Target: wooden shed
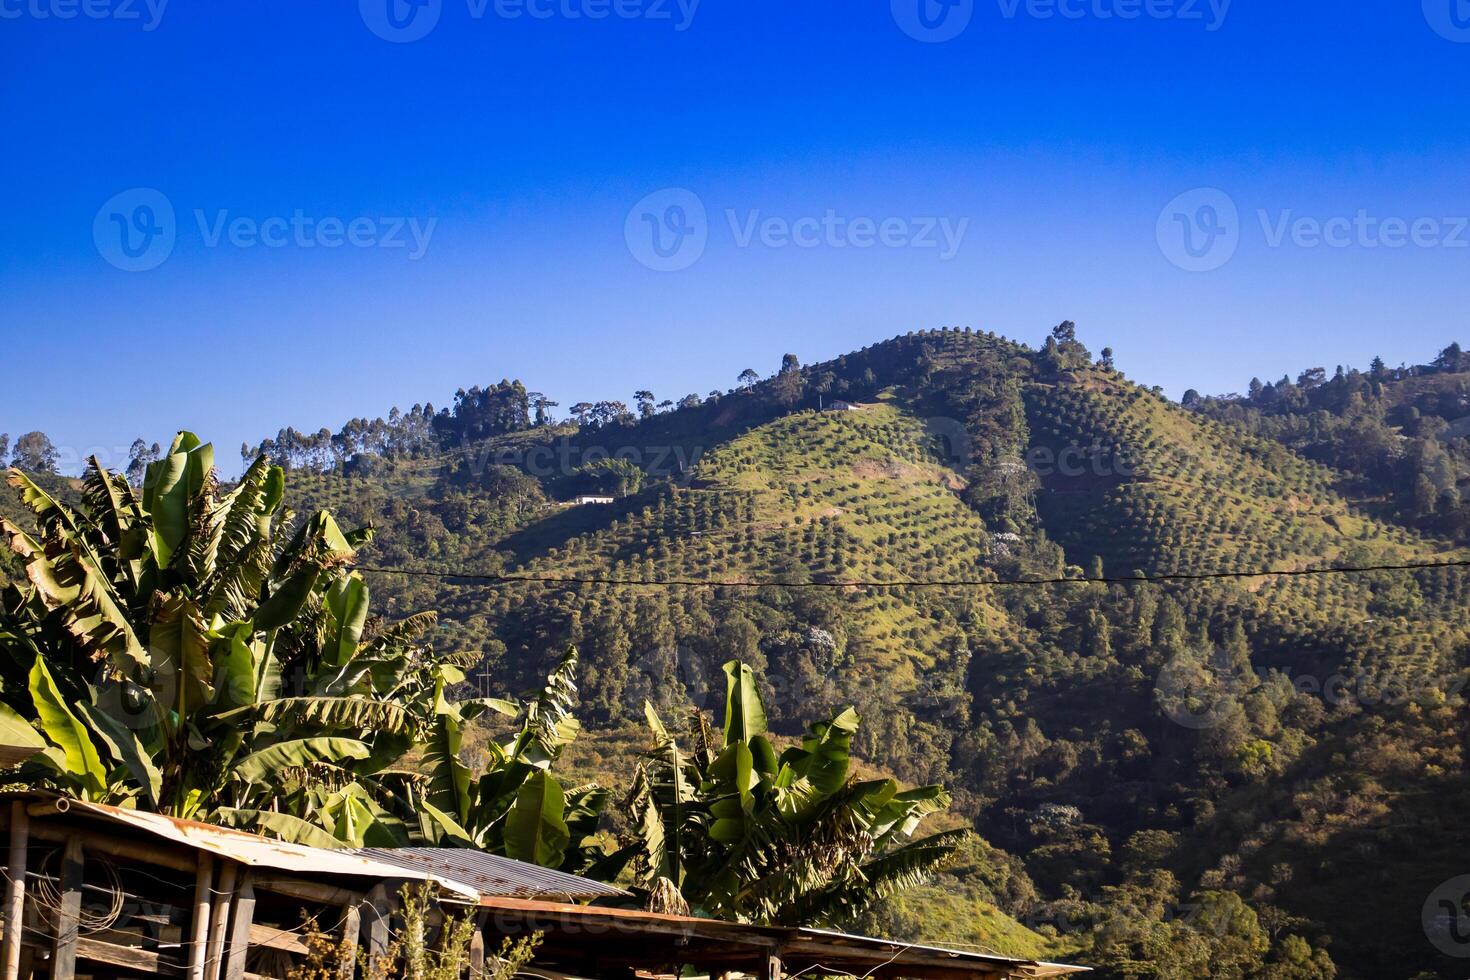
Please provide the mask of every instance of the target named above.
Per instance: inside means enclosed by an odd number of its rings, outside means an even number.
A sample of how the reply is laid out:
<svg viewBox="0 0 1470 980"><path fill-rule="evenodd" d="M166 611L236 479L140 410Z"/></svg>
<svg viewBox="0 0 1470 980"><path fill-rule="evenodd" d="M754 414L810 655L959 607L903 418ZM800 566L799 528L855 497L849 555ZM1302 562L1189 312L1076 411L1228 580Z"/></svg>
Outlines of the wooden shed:
<svg viewBox="0 0 1470 980"><path fill-rule="evenodd" d="M855 975L877 977L1049 977L1077 971L1073 967L887 941L810 929L762 927L585 903L630 904L628 893L606 884L470 850L427 848L329 850L284 843L240 831L38 793L11 793L0 797L6 852L0 980L166 976L197 980L280 978L307 954L303 916L310 916L346 948L373 956L385 950L399 927L397 896L405 883L433 882L442 912L476 917L470 965L477 972L505 938L540 933L534 976L591 978L676 977L689 967L717 976ZM350 957L341 974L350 980L354 967Z"/></svg>

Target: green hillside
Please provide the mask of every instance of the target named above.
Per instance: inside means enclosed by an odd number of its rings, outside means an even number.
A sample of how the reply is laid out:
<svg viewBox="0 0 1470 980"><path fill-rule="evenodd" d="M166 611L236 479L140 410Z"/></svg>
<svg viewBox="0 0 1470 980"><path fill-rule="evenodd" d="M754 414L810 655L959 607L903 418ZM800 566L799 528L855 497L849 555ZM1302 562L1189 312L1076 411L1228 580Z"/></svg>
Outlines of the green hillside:
<svg viewBox="0 0 1470 980"><path fill-rule="evenodd" d="M1085 578L1390 564L1470 554L1459 514L1470 473L1462 426L1470 366L1452 358L1435 366L1253 387L1251 396L1172 402L1091 355L1065 323L1038 350L969 329L914 333L817 365L786 360L774 376L661 411L640 391L636 410L617 402L577 403L568 422L551 423L546 400L513 381L460 393L452 410L421 407L317 437L286 430L256 448L289 465L296 508L330 507L344 523L376 523L371 565L428 574L367 573L383 609L440 608L439 650L480 652L484 676L528 687L569 642L583 650L580 715L597 731L584 764L617 784L645 699L664 709L717 705L723 662L738 656L764 676L773 730L786 737L847 704L864 717L855 748L866 764L912 782L943 781L986 844L944 878L875 912L867 928L1089 962L1104 976L1320 977L1396 977L1457 975L1420 924L1422 903L1468 853L1465 684L1470 657L1466 569L1103 584ZM894 582L1001 582L1035 578L1076 580L1046 586L883 585ZM583 584L442 578L439 573L583 580ZM609 494L614 504L574 505L582 493Z"/></svg>

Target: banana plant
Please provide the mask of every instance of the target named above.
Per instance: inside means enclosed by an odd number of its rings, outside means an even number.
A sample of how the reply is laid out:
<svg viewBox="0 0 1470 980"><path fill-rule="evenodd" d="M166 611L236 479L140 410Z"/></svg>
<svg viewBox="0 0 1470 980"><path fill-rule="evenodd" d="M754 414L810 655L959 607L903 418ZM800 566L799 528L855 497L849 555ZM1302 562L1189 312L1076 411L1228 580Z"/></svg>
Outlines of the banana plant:
<svg viewBox="0 0 1470 980"><path fill-rule="evenodd" d="M179 433L166 456L148 468L141 493L92 459L77 511L65 506L14 468L7 477L35 519L34 533L0 520L0 533L25 566L26 582L0 591L0 730L7 743L36 750L21 766L0 773L0 782L50 787L85 798L241 827L317 845L394 845L423 840L420 802L445 801L444 787L397 762L418 752L458 752L458 727L486 708L515 713L521 706L486 699L451 705L444 693L464 680L472 660L434 657L418 640L436 623L431 613L387 625L369 614L369 586L349 567L372 529L344 533L326 511L295 524L284 504L284 472L261 458L225 493L215 478L212 449L189 433ZM507 754L506 763L545 770L570 722L570 701L559 690L526 710L525 743ZM527 779L511 835L517 855L560 864L554 827L557 795L542 778L540 841L533 847L521 843L536 786ZM561 820L571 828L597 805L591 794L562 793ZM444 812L475 825L457 800ZM445 759L451 781L460 773Z"/></svg>
<svg viewBox="0 0 1470 980"><path fill-rule="evenodd" d="M777 754L770 740L757 677L749 667L735 660L725 665L727 691L723 731L715 732L697 709L690 714L691 750L683 751L650 704L644 707L655 745L641 760L623 807L633 830L629 838L638 883L651 890L663 880L677 888L687 904L705 915L762 923L835 925L849 920L870 903L918 883L950 861L968 835L962 830L914 838L924 818L947 808L951 800L939 785L902 790L893 779L857 780L850 777L852 739L860 723L852 708L813 726L799 744Z"/></svg>
<svg viewBox="0 0 1470 980"><path fill-rule="evenodd" d="M484 698L452 704L437 695L435 727L425 758L429 778L420 802L421 836L439 845L472 847L532 863L612 880L633 852L605 854L598 839L598 823L609 799L606 790L594 784L564 787L550 770L581 729L572 712L576 696L577 649L568 648L541 688L519 703ZM466 722L487 709L514 718L513 735L489 744L489 760L477 776L460 761L460 745Z"/></svg>

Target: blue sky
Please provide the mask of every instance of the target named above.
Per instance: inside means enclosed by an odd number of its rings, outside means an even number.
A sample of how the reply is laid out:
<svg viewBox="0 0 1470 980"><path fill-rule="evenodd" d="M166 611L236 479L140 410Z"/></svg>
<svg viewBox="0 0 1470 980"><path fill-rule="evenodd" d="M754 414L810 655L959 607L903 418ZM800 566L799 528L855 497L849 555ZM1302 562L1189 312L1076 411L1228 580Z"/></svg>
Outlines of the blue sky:
<svg viewBox="0 0 1470 980"><path fill-rule="evenodd" d="M287 424L309 429L426 400L445 405L456 388L515 376L567 403L652 389L664 398L730 386L741 369L775 370L784 351L818 360L912 329L965 324L1037 342L1054 322L1070 317L1094 351L1111 344L1124 371L1170 390L1226 391L1316 364L1424 361L1452 340L1470 341L1463 314L1469 294L1470 3L1234 0L898 0L857 4L823 0L429 0L297 1L0 0L0 128L9 151L0 156L0 324L8 380L0 389L0 431L42 429L79 454L191 427L233 451ZM655 225L675 252L664 260L649 248Z"/></svg>

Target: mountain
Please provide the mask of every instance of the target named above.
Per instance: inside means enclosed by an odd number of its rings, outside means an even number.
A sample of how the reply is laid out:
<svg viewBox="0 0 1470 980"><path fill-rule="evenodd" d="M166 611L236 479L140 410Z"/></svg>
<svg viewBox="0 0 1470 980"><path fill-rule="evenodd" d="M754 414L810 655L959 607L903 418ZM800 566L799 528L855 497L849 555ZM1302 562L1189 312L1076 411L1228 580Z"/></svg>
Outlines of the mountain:
<svg viewBox="0 0 1470 980"><path fill-rule="evenodd" d="M299 512L321 506L379 531L366 576L388 609L441 609L439 648L482 652L484 676L529 684L569 641L582 648L581 714L607 751L589 767L622 765L645 698L665 710L715 704L722 661L739 656L765 672L772 725L788 736L828 710L855 704L864 720L855 748L868 765L913 781L945 781L986 844L928 893L889 904L867 927L1072 956L1110 976L1456 976L1455 922L1436 912L1442 884L1468 872L1465 680L1470 677L1470 575L1463 566L1299 577L1241 573L1458 561L1469 557L1470 364L1454 345L1432 365L1360 372L1311 370L1240 396L1166 398L1091 355L1066 323L1039 350L990 334L954 329L913 333L808 367L789 355L769 379L745 372L737 389L660 405L647 390L624 403L578 403L557 423L552 401L512 381L460 392L448 410L425 406L311 436L288 430L254 448L293 466L290 495ZM994 916L965 924L970 901L1000 907ZM1115 581L1176 573L1233 576L1197 580ZM574 503L578 495L612 496L612 504Z"/></svg>

